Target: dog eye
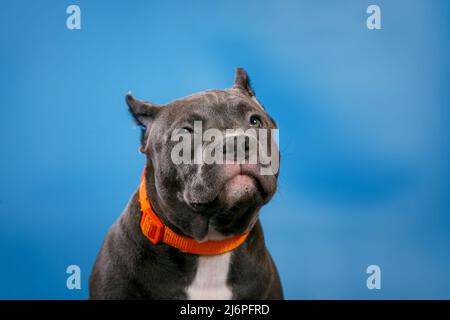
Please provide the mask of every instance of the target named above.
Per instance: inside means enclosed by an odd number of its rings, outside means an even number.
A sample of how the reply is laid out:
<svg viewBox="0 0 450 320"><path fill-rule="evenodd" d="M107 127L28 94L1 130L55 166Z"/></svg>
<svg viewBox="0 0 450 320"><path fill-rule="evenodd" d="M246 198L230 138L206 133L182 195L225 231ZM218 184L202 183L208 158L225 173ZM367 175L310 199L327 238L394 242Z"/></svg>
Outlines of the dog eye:
<svg viewBox="0 0 450 320"><path fill-rule="evenodd" d="M181 132L184 133L190 134L194 132L192 128L188 127L183 127L182 129L181 127Z"/></svg>
<svg viewBox="0 0 450 320"><path fill-rule="evenodd" d="M262 122L258 115L252 115L249 120L250 125L254 127L262 127Z"/></svg>

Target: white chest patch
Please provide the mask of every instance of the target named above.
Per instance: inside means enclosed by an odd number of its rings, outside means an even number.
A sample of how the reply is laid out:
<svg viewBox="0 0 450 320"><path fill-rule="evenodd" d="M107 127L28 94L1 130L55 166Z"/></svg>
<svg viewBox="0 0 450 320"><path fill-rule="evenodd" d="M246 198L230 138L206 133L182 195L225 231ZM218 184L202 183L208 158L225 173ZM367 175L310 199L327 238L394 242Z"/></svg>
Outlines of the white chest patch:
<svg viewBox="0 0 450 320"><path fill-rule="evenodd" d="M208 256L200 256L198 259L198 265L196 273L192 283L187 289L187 295L189 300L230 300L232 297L232 293L231 289L227 284L228 271L230 266L231 252L228 252L220 255Z"/></svg>

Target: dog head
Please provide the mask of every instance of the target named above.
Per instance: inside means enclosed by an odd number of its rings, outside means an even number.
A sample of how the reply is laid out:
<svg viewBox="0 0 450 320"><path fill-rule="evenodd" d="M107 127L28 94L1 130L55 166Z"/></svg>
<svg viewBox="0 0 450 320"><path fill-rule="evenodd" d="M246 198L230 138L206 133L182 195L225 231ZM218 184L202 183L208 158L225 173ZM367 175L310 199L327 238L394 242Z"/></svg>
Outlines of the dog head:
<svg viewBox="0 0 450 320"><path fill-rule="evenodd" d="M279 151L273 133L276 128L276 124L256 98L246 72L242 69L237 68L235 82L232 88L223 90L209 90L176 100L163 106L135 99L130 93L125 98L133 117L142 128L141 152L147 155L147 173L146 173L148 196L155 210L164 222L180 232L197 240L215 240L249 231L257 221L259 209L271 199L277 189L278 165Z"/></svg>

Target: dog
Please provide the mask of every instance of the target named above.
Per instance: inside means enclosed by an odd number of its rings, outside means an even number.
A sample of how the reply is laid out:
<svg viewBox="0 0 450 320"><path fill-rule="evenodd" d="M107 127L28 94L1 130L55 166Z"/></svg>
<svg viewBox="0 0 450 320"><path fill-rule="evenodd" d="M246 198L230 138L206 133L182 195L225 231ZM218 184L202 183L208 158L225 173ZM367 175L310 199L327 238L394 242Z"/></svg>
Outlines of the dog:
<svg viewBox="0 0 450 320"><path fill-rule="evenodd" d="M234 85L230 89L204 91L172 102L164 106L157 105L136 99L129 93L126 98L130 113L142 128L140 151L146 155L146 163L140 186L131 198L126 208L107 234L95 262L89 281L89 299L284 299L279 275L273 260L266 247L259 217L259 210L270 201L277 189L278 170L273 174L260 174L264 165L259 162L253 164L239 163L174 163L173 158L176 143L173 139L174 131L181 132L186 137L196 134L194 124L200 122L203 131L214 127L219 133L231 129L266 129L272 131L277 128L276 124L256 98L246 71L237 67ZM226 147L230 137L235 141L236 135L225 135L225 139L220 141L219 148L226 156L236 159L236 150ZM213 143L202 141L199 146L185 149L194 153ZM250 136L245 136L243 148L248 153ZM277 145L273 144L271 154L280 155ZM271 133L265 137L274 143Z"/></svg>

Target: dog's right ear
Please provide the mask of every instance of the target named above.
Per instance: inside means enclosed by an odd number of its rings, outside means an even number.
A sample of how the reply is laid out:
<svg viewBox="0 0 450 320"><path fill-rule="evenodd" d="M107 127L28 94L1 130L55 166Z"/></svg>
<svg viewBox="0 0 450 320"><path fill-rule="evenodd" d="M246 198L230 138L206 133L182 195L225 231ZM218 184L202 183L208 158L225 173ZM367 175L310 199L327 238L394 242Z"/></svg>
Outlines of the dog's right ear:
<svg viewBox="0 0 450 320"><path fill-rule="evenodd" d="M141 145L139 149L141 153L145 153L148 147L148 139L149 129L160 111L162 107L155 105L151 103L135 99L130 92L126 96L126 101L129 108L131 114L135 120L141 127Z"/></svg>
<svg viewBox="0 0 450 320"><path fill-rule="evenodd" d="M131 92L128 92L126 96L126 101L129 108L131 114L138 124L146 128L149 128L151 124L161 109L161 107L148 102L141 101L136 99L132 96Z"/></svg>

